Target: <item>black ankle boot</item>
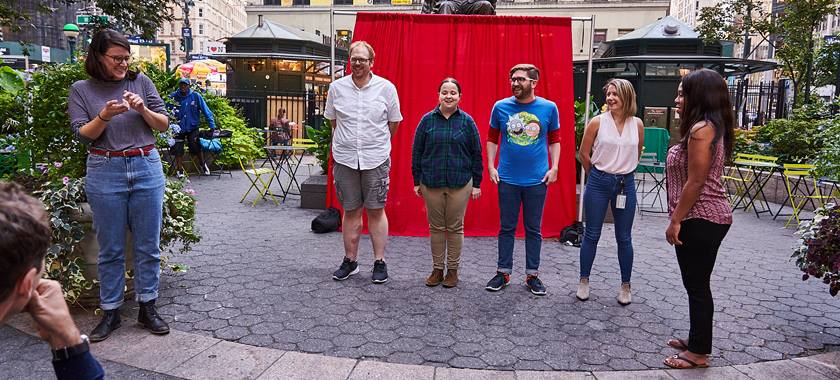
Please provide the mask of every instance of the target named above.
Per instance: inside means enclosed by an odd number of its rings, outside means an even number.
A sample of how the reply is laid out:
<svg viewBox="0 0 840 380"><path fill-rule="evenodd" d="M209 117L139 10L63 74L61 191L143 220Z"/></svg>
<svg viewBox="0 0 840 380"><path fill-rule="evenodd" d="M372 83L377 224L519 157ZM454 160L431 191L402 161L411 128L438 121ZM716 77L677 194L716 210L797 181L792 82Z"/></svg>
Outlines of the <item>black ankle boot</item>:
<svg viewBox="0 0 840 380"><path fill-rule="evenodd" d="M113 331L121 326L121 317L117 308L112 310L107 310L103 311L103 315L100 322L92 331L89 336L89 340L92 342L97 342L105 340Z"/></svg>
<svg viewBox="0 0 840 380"><path fill-rule="evenodd" d="M168 334L170 330L168 325L160 316L156 311L155 300L152 300L148 302L139 302L140 308L138 316L138 325L141 327L147 328L154 334Z"/></svg>

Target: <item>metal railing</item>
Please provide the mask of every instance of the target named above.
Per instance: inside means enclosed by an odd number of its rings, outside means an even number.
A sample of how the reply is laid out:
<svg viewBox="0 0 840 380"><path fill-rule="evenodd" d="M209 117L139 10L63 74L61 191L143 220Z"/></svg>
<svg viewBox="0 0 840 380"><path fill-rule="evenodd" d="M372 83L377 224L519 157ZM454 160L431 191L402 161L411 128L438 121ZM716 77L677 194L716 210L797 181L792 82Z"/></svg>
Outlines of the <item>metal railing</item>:
<svg viewBox="0 0 840 380"><path fill-rule="evenodd" d="M763 125L771 120L787 118L788 102L785 80L774 82L750 84L748 80L744 80L729 86L729 90L738 120L738 126L746 128Z"/></svg>
<svg viewBox="0 0 840 380"><path fill-rule="evenodd" d="M319 130L323 125L323 112L326 101L326 94L320 94L313 92L283 92L254 89L254 90L229 90L226 95L232 105L242 109L243 114L251 128L260 129L267 129L272 117L277 117L281 108L286 110L285 118L298 125L292 131L292 138L307 138L305 126L312 126Z"/></svg>

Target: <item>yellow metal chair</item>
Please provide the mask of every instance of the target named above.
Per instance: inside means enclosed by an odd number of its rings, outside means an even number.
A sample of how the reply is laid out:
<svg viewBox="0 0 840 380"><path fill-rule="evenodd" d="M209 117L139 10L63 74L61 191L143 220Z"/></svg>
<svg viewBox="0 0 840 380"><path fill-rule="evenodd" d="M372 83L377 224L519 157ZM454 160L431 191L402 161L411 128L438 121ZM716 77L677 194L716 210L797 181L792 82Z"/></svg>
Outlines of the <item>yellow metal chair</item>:
<svg viewBox="0 0 840 380"><path fill-rule="evenodd" d="M789 197L782 205L783 208L787 201L790 201L793 211L784 228L788 227L795 218L798 226L800 220L798 216L802 210L805 202L810 200L812 208L816 208L824 204L832 196L828 195L821 195L818 179L813 176L814 165L806 164L784 164L784 169L785 184ZM799 184L804 184L804 190L800 188ZM792 177L797 177L795 182L792 183ZM815 199L819 205L814 203ZM812 184L809 188L809 182ZM776 216L781 215L778 212Z"/></svg>
<svg viewBox="0 0 840 380"><path fill-rule="evenodd" d="M279 204L269 189L271 182L276 174L274 170L270 168L256 168L251 151L249 146L241 144L234 144L234 150L238 156L239 161L241 168L252 184L246 193L240 201L240 203L244 201L252 189L258 190L259 195L252 204L252 208L260 198L266 200L265 195L267 193L278 206ZM261 176L271 174L267 182ZM260 187L257 183L258 180L262 186Z"/></svg>
<svg viewBox="0 0 840 380"><path fill-rule="evenodd" d="M296 147L300 147L308 149L309 148L316 148L319 146L313 140L309 139L297 139L297 138L293 140L292 146ZM311 177L314 167L314 163L307 163L303 165L308 165L309 174Z"/></svg>
<svg viewBox="0 0 840 380"><path fill-rule="evenodd" d="M733 161L733 165L728 175L722 176L724 188L731 183L736 194L730 194L730 205L734 207L738 203L745 199L747 190L751 182L760 180L754 177L753 170L745 170L743 177L737 172L739 169L737 163L743 164L747 164L751 162L766 163L775 164L778 159L777 157L751 154L738 153L736 157ZM762 208L762 210L769 210L769 205L760 200L758 203ZM764 184L756 190L756 197L763 192ZM745 211L750 212L749 206Z"/></svg>

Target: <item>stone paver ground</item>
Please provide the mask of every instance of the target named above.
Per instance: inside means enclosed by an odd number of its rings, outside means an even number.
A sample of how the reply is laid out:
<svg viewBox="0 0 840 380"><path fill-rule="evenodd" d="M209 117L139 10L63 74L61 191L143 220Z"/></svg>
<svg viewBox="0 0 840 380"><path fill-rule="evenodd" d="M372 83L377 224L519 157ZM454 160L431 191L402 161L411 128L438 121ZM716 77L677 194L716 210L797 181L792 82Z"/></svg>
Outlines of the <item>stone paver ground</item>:
<svg viewBox="0 0 840 380"><path fill-rule="evenodd" d="M341 282L330 279L343 257L341 233L313 234L308 227L319 211L298 209L300 196L292 195L280 207L271 202L237 203L250 184L240 171L231 178L195 178L186 186L196 190L198 223L204 238L191 252L171 257L171 261L191 266L187 273L163 275L158 309L173 329L248 345L340 357L431 366L480 369L594 371L663 369L662 359L677 352L664 344L669 339L688 335L687 303L673 249L663 238L668 219L660 215L637 216L634 228L633 304L622 308L615 300L620 283L612 225L605 226L591 278L591 300L582 303L574 298L578 280L578 249L547 241L543 243L541 275L549 294L540 298L529 293L524 283L524 241L516 244L511 285L496 294L483 289L496 269L496 239L491 237L466 238L459 275L461 281L456 288L426 287L424 283L432 268L427 237L390 237L386 256L390 278L384 285L371 284L372 252L369 237L363 235L359 256L361 273ZM714 349L709 362L715 367L783 359L836 350L840 342L840 306L820 281L801 281L801 274L789 258L796 235L781 221L736 210L734 224L722 245L712 281L716 307ZM20 342L30 350L45 349L34 342L17 337L14 329L1 327L0 340ZM136 303L130 301L123 309L124 316L136 318ZM124 377L145 375L141 371Z"/></svg>
<svg viewBox="0 0 840 380"><path fill-rule="evenodd" d="M159 309L175 329L251 345L352 358L370 358L389 362L484 369L582 370L589 371L663 368L662 359L675 351L663 344L670 338L688 336L687 300L672 247L664 240L665 216L646 213L635 220L634 235L633 303L625 308L617 304L619 273L612 225L605 226L591 278L592 299L582 303L574 298L578 277L579 249L547 241L542 244L541 278L549 289L545 297L532 296L524 284L524 241L516 244L511 285L496 294L483 289L495 272L497 253L495 237L466 238L457 288L425 287L424 282L432 269L427 237L390 237L386 255L390 278L386 285L371 284L372 252L369 236L363 236L359 256L361 273L339 283L330 278L343 256L341 233L313 234L308 227L319 211L299 209L299 196L291 195L283 205L260 201L253 207L238 201L249 184L240 172L231 179L197 178L188 185L198 196L198 224L204 239L189 253L171 258L192 268L186 273L162 277ZM801 281L801 274L789 258L796 235L779 220L736 211L734 224L722 245L712 280L715 303L715 347L710 360L714 367L782 359L837 347L840 342L840 306L820 281Z"/></svg>

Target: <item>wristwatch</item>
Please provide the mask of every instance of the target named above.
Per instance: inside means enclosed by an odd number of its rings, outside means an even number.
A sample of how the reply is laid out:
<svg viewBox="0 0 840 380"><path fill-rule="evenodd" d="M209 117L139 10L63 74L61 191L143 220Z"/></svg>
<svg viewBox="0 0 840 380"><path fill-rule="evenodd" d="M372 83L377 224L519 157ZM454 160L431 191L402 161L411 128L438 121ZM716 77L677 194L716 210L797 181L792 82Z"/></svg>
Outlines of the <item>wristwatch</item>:
<svg viewBox="0 0 840 380"><path fill-rule="evenodd" d="M57 361L66 360L83 354L89 352L90 347L87 335L82 334L80 337L83 341L79 344L67 347L56 349L52 349L53 361Z"/></svg>

